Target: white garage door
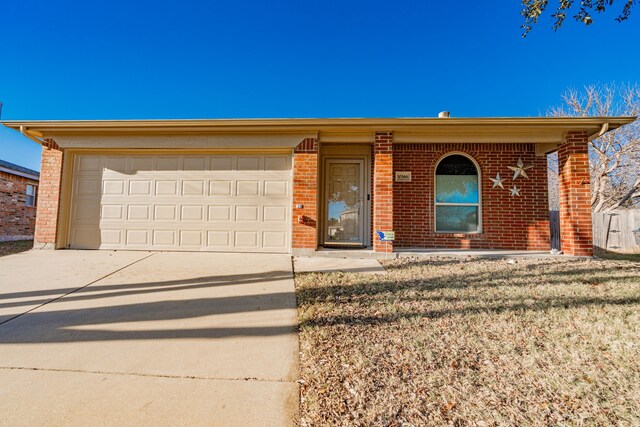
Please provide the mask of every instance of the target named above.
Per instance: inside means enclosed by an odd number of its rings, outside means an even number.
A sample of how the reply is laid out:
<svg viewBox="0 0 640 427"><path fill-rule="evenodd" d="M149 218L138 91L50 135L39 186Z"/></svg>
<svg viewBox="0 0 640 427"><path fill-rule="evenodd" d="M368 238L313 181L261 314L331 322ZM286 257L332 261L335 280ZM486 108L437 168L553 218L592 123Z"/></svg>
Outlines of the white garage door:
<svg viewBox="0 0 640 427"><path fill-rule="evenodd" d="M290 249L291 233L291 155L77 155L74 166L73 192L69 242L72 248L177 250L287 253Z"/></svg>

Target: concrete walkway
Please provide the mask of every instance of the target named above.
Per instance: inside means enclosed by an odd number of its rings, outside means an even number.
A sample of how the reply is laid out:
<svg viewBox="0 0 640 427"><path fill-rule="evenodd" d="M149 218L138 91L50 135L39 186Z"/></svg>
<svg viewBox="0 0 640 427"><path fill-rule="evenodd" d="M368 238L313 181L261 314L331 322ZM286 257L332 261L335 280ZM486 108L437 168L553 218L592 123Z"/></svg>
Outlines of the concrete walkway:
<svg viewBox="0 0 640 427"><path fill-rule="evenodd" d="M297 413L298 391L298 365L297 318L290 257L285 255L84 251L32 251L0 258L0 424L21 425L177 425L292 425Z"/></svg>

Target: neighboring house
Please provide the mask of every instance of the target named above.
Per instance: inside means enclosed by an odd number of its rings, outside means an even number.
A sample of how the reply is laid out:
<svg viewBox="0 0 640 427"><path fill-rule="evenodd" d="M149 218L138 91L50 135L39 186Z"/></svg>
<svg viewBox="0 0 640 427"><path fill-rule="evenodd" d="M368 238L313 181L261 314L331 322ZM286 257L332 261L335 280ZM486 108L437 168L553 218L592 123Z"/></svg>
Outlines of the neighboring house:
<svg viewBox="0 0 640 427"><path fill-rule="evenodd" d="M546 154L557 150L561 174L559 186L561 213L562 249L570 255L591 255L592 245L588 153L588 140L630 122L635 118L607 117L541 118L279 119L211 120L51 121L12 121L4 124L43 144L42 185L47 190L40 195L35 240L38 247L64 248L268 252L309 255L323 246L370 247L379 252L410 248L475 248L529 250L549 250L549 228ZM380 242L377 231L395 231L395 242ZM340 225L347 218L348 231Z"/></svg>
<svg viewBox="0 0 640 427"><path fill-rule="evenodd" d="M39 172L0 160L0 242L14 240L27 240L33 238L36 218L36 206Z"/></svg>

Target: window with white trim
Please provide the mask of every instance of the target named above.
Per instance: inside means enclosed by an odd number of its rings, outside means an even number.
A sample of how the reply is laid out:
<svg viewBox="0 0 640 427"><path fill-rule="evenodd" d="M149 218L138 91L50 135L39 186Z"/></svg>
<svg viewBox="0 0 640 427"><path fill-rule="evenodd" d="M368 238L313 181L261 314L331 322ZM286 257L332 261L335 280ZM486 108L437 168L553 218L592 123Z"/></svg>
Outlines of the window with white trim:
<svg viewBox="0 0 640 427"><path fill-rule="evenodd" d="M35 185L30 185L28 184L26 188L26 206L36 206L36 202L37 188Z"/></svg>
<svg viewBox="0 0 640 427"><path fill-rule="evenodd" d="M479 174L475 163L469 158L460 154L451 154L440 161L436 168L435 213L435 232L470 233L480 232L480 209Z"/></svg>

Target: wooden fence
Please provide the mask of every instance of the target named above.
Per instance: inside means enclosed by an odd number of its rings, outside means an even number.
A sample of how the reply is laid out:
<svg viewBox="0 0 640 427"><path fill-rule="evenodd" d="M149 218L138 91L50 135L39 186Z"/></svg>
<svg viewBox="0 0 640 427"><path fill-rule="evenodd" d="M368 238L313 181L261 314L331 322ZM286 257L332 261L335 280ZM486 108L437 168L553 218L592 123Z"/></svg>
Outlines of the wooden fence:
<svg viewBox="0 0 640 427"><path fill-rule="evenodd" d="M550 237L551 249L561 251L560 228L559 215L559 211L555 210L549 211L550 227Z"/></svg>
<svg viewBox="0 0 640 427"><path fill-rule="evenodd" d="M640 253L640 210L630 210L592 213L593 231L593 243L595 251L605 251L623 253ZM551 244L551 249L561 250L560 234L559 211L549 211Z"/></svg>
<svg viewBox="0 0 640 427"><path fill-rule="evenodd" d="M628 210L608 212L600 212L592 214L593 228L593 237L594 249L597 251L606 251L624 253L640 253L640 209Z"/></svg>

